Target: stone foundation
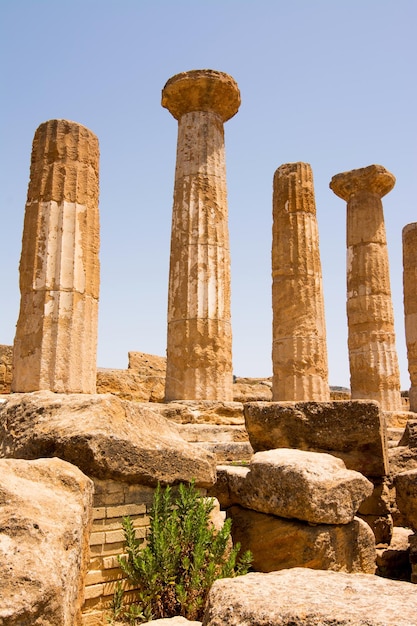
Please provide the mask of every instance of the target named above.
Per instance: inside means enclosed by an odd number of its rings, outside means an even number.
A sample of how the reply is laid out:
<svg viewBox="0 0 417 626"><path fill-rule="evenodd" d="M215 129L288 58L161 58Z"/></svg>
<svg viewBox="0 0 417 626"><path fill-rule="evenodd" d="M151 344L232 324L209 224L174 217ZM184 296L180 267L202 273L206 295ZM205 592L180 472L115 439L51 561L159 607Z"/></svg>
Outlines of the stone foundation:
<svg viewBox="0 0 417 626"><path fill-rule="evenodd" d="M111 605L118 581L122 581L126 601L134 600L134 591L125 578L118 564L118 556L124 554L124 534L122 528L122 517L130 514L136 531L136 537L144 541L149 527L149 514L152 504L154 492L153 488L140 485L132 485L111 480L102 480L94 479L95 488L92 530L90 540L90 561L85 583L85 601L83 609L82 626L102 626L108 624L107 616L111 615Z"/></svg>

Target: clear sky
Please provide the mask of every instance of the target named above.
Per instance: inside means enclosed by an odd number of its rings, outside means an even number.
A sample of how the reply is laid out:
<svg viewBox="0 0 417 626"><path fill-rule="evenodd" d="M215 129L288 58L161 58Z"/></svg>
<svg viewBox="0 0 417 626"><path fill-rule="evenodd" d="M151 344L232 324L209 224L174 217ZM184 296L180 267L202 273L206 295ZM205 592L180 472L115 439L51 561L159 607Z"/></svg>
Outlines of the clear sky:
<svg viewBox="0 0 417 626"><path fill-rule="evenodd" d="M404 225L417 220L417 98L416 75L417 47L417 1L409 0L0 0L1 115L0 120L0 200L1 222L0 265L2 292L0 312L0 343L12 345L19 306L18 271L32 141L37 125L51 118L66 118L83 124L97 134L100 144L101 281L98 366L127 368L127 351L136 350L164 356L166 347L166 315L170 232L177 129L177 122L160 104L161 90L170 76L191 69L211 68L232 74L240 86L242 101L240 112L225 125L232 269L233 370L237 376L271 376L271 278L272 179L275 169L286 162L303 161L310 163L314 174L325 300L330 384L349 386L346 310L346 204L327 187L333 174L375 163L383 165L397 177L395 189L383 199L391 270L391 278L402 388L409 388L403 321L401 232Z"/></svg>

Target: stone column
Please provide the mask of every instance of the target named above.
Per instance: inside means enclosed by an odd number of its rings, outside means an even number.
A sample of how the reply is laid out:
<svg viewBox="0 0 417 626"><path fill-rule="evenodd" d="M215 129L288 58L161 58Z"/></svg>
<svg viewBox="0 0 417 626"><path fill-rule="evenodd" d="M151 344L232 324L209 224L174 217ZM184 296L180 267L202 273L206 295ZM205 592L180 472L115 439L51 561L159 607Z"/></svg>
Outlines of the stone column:
<svg viewBox="0 0 417 626"><path fill-rule="evenodd" d="M307 163L291 163L280 166L274 174L273 207L272 280L273 322L273 346L272 350L273 370L273 401L328 401L330 397L328 381L327 349L320 255L312 170Z"/></svg>
<svg viewBox="0 0 417 626"><path fill-rule="evenodd" d="M389 266L383 210L381 198L391 190L395 183L395 177L383 167L379 165L372 165L367 167L338 174L331 179L330 187L336 195L347 201L347 298L348 340L352 399L371 399L379 401L381 408L387 411L401 410L400 381L398 362L395 341L394 320L390 286Z"/></svg>
<svg viewBox="0 0 417 626"><path fill-rule="evenodd" d="M202 399L232 401L232 343L230 305L230 261L224 139L223 124L237 112L240 104L240 94L236 82L227 74L210 70L195 70L176 75L167 82L162 93L162 104L178 121L178 135L171 240L168 310L166 400L184 399L197 400Z"/></svg>
<svg viewBox="0 0 417 626"><path fill-rule="evenodd" d="M20 266L20 281L21 301L14 345L14 358L12 390L16 392L29 392L43 389L64 393L94 393L96 389L96 357L99 285L99 250L98 175L99 149L97 137L88 129L76 123L65 120L51 120L40 125L35 134L32 151L30 177L26 206Z"/></svg>
<svg viewBox="0 0 417 626"><path fill-rule="evenodd" d="M410 410L417 413L417 223L412 223L405 226L402 231L403 253L403 279L404 301L405 328L408 362L408 368L410 377L411 385L409 392Z"/></svg>

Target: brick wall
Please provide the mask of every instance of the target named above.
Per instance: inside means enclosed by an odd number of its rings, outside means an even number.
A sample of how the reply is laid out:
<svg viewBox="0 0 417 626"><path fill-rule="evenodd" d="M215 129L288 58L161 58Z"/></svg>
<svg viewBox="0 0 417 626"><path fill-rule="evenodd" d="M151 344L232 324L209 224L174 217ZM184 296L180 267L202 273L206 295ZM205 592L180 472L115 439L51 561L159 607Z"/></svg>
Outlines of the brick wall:
<svg viewBox="0 0 417 626"><path fill-rule="evenodd" d="M123 554L124 544L124 536L122 528L122 516L131 515L137 538L145 540L149 524L149 515L155 489L140 485L131 485L110 480L102 481L94 479L95 488L92 530L90 540L90 560L88 572L86 576L85 595L82 622L82 626L98 626L109 625L106 616L111 613L111 604L117 583L121 579L124 588L126 601L133 600L134 594L132 589L124 578L121 570L118 565L118 555Z"/></svg>

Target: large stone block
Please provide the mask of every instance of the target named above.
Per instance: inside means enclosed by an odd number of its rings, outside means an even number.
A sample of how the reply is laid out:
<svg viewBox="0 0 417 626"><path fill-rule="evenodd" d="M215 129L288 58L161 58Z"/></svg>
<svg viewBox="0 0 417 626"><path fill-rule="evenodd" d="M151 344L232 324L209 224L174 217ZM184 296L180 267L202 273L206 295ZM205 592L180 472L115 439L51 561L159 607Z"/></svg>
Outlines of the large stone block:
<svg viewBox="0 0 417 626"><path fill-rule="evenodd" d="M320 524L346 524L351 522L363 501L372 494L373 486L361 473L346 469L343 461L327 454L285 448L256 453L250 462L250 470L245 479L245 487L241 494L241 504L246 507L264 513Z"/></svg>
<svg viewBox="0 0 417 626"><path fill-rule="evenodd" d="M387 445L383 416L376 401L360 401L322 403L312 402L296 403L292 402L274 403L248 403L244 405L245 422L251 444L255 452L279 448L295 448L309 451L326 452L343 460L347 468L358 471L369 477L380 477L388 474Z"/></svg>
<svg viewBox="0 0 417 626"><path fill-rule="evenodd" d="M323 524L311 525L294 519L290 520L249 510L238 506L232 506L226 514L232 519L232 535L234 543L240 542L242 550L250 550L253 555L253 568L257 571L266 572L296 567L352 572L374 573L376 556L374 535L368 525L357 517L350 524L334 525Z"/></svg>
<svg viewBox="0 0 417 626"><path fill-rule="evenodd" d="M315 626L414 626L416 622L416 596L415 588L407 582L392 581L369 575L296 568L278 572L264 573L253 573L232 579L223 579L215 582L209 594L208 605L203 622L203 626L292 626L296 625Z"/></svg>
<svg viewBox="0 0 417 626"><path fill-rule="evenodd" d="M88 543L92 511L93 483L77 468L57 458L32 461L9 459L0 459L0 623L9 626L45 626L51 624L63 626L75 626L80 624L83 595L83 587L88 555Z"/></svg>
<svg viewBox="0 0 417 626"><path fill-rule="evenodd" d="M396 475L394 479L394 483L396 490L396 502L408 525L417 532L417 469L413 469Z"/></svg>
<svg viewBox="0 0 417 626"><path fill-rule="evenodd" d="M89 476L101 479L105 478L154 486L158 481L170 484L194 479L199 486L206 487L216 482L215 458L211 453L184 441L177 431L176 426L152 411L152 405L123 401L110 394L96 395L72 394L60 395L45 391L28 394L12 394L0 407L0 456L29 459L56 456L75 464Z"/></svg>

